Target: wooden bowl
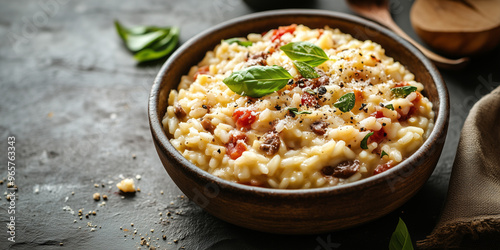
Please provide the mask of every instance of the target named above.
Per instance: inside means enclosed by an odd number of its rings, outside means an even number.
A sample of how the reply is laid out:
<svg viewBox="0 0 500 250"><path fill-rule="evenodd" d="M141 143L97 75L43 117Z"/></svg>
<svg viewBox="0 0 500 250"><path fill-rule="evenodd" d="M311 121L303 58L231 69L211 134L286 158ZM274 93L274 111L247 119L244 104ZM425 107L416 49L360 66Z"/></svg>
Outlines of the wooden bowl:
<svg viewBox="0 0 500 250"><path fill-rule="evenodd" d="M433 171L441 153L446 136L449 114L449 103L447 89L437 70L427 58L410 44L390 31L372 22L349 15L330 11L312 10L281 10L257 13L230 20L201 33L182 45L168 60L161 69L154 82L149 101L149 121L155 146L165 169L177 185L188 197L214 216L233 224L252 229L267 232L289 234L306 234L319 233L352 227L378 218L396 209L408 200L422 187ZM386 49L386 53L408 67L425 87L424 95L432 102L435 115L435 125L429 137L415 153L395 167L375 176L342 186L299 190L284 190L256 187L230 182L214 176L202 170L184 158L171 144L161 122L167 107L167 98L170 90L176 88L182 75L187 74L189 69L203 58L206 52L212 49L223 39L247 35L252 32L259 33L280 26L289 25L293 23L303 24L313 28L319 28L327 25L353 35L357 39L364 40L369 39L380 44Z"/></svg>

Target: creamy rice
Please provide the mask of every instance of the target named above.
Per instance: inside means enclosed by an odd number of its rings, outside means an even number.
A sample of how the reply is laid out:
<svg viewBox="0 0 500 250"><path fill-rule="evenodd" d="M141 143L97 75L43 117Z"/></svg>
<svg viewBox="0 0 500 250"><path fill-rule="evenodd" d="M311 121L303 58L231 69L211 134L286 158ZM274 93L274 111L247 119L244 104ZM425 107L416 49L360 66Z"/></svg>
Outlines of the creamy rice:
<svg viewBox="0 0 500 250"><path fill-rule="evenodd" d="M287 189L313 188L340 185L356 181L382 172L396 165L412 154L421 146L433 127L434 112L428 99L420 94L424 86L414 80L414 75L398 62L387 56L381 46L371 41L359 41L335 28L311 29L303 25L293 26L272 30L264 34L249 34L246 39L254 43L247 47L234 43L222 42L212 51L207 52L205 57L197 66L193 66L188 75L183 76L177 90L171 90L168 99L169 105L163 121L164 128L171 136L170 142L187 159L202 169L216 176L233 182L266 187ZM283 89L259 98L242 96L229 89L222 81L233 73L254 65L281 66L294 77ZM308 41L323 49L330 59L315 68L321 77L314 79L304 79L280 46L297 41ZM333 105L346 93L355 93L355 107L344 113ZM413 86L418 89L404 97L394 95L391 89L402 86ZM366 149L362 149L361 142L370 132L374 132L366 142ZM296 108L304 113L294 113L288 108Z"/></svg>

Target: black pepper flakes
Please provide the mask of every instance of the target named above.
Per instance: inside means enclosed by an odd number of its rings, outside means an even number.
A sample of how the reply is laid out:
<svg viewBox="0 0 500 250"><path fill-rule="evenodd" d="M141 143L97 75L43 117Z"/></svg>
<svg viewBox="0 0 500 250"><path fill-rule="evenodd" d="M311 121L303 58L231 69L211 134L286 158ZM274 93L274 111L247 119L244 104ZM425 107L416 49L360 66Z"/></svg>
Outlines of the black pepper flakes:
<svg viewBox="0 0 500 250"><path fill-rule="evenodd" d="M324 86L320 86L318 89L318 95L320 95L320 96L325 94L327 91L325 87Z"/></svg>
<svg viewBox="0 0 500 250"><path fill-rule="evenodd" d="M368 104L362 103L360 108L359 109L359 110L363 110L367 105Z"/></svg>
<svg viewBox="0 0 500 250"><path fill-rule="evenodd" d="M275 108L275 109L279 111L280 109L281 111L281 106L280 105L276 105Z"/></svg>
<svg viewBox="0 0 500 250"><path fill-rule="evenodd" d="M203 109L208 109L208 108L204 103L202 106Z"/></svg>

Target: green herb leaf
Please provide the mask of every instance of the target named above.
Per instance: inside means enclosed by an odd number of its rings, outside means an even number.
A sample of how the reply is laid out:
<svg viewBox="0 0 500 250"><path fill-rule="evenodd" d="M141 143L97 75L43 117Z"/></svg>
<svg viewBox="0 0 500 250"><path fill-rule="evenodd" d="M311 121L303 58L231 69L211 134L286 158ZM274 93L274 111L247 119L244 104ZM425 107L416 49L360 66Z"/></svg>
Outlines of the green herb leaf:
<svg viewBox="0 0 500 250"><path fill-rule="evenodd" d="M403 97L403 98L407 96L411 93L417 90L417 87L413 86L402 86L404 87L399 87L391 88L391 92L397 97Z"/></svg>
<svg viewBox="0 0 500 250"><path fill-rule="evenodd" d="M388 104L384 106L386 107L385 108L392 110L394 110L394 108L393 104Z"/></svg>
<svg viewBox="0 0 500 250"><path fill-rule="evenodd" d="M328 55L326 54L324 50L312 43L308 42L292 42L280 47L281 50L284 51L287 56L291 59L297 61L304 62L310 66L315 67L320 65L329 59Z"/></svg>
<svg viewBox="0 0 500 250"><path fill-rule="evenodd" d="M340 108L339 109L343 112L349 112L355 105L355 94L353 93L348 93L339 98L339 99L335 104L334 102L334 107Z"/></svg>
<svg viewBox="0 0 500 250"><path fill-rule="evenodd" d="M294 78L283 67L274 65L276 66L252 66L239 71L234 72L222 81L234 92L243 96L260 97L273 93L283 88L287 84L288 80Z"/></svg>
<svg viewBox="0 0 500 250"><path fill-rule="evenodd" d="M384 158L382 157L387 156L389 155L384 151L382 151L380 158Z"/></svg>
<svg viewBox="0 0 500 250"><path fill-rule="evenodd" d="M116 19L114 23L117 32L124 42L127 48L134 53L135 53L134 58L140 62L148 61L158 59L168 55L174 50L177 45L179 36L179 29L175 27L138 26L131 28L123 27Z"/></svg>
<svg viewBox="0 0 500 250"><path fill-rule="evenodd" d="M371 133L366 134L362 141L361 140L360 147L363 149L368 149L367 144L368 139L372 134L373 136L374 132L369 132Z"/></svg>
<svg viewBox="0 0 500 250"><path fill-rule="evenodd" d="M320 75L316 72L314 68L308 65L307 63L299 61L293 61L294 66L295 66L302 76L309 79L312 79L320 77Z"/></svg>
<svg viewBox="0 0 500 250"><path fill-rule="evenodd" d="M235 43L236 43L241 46L247 47L252 45L254 44L250 41L245 41L240 38L238 38L234 37L236 38L232 38L228 39L222 41L225 42L226 42L230 44Z"/></svg>
<svg viewBox="0 0 500 250"><path fill-rule="evenodd" d="M297 108L287 107L286 109L290 111L296 115L305 114L312 114L312 112L310 111L298 111L298 109Z"/></svg>
<svg viewBox="0 0 500 250"><path fill-rule="evenodd" d="M399 221L395 230L392 235L389 245L389 250L413 250L413 247L410 235L409 234L408 230L404 222L400 217Z"/></svg>
<svg viewBox="0 0 500 250"><path fill-rule="evenodd" d="M137 61L141 62L148 61L161 58L168 55L174 50L177 45L179 36L179 29L174 27L166 37L149 48L143 49L133 56Z"/></svg>

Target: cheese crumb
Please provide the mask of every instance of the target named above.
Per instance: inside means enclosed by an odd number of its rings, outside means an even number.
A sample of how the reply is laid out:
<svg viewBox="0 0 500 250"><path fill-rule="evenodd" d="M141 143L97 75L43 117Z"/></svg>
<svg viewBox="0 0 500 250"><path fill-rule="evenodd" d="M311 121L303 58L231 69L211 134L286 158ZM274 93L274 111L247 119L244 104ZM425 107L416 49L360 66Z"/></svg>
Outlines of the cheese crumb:
<svg viewBox="0 0 500 250"><path fill-rule="evenodd" d="M128 179L124 179L120 182L116 184L117 188L123 192L136 192L134 181L132 178L126 178Z"/></svg>

